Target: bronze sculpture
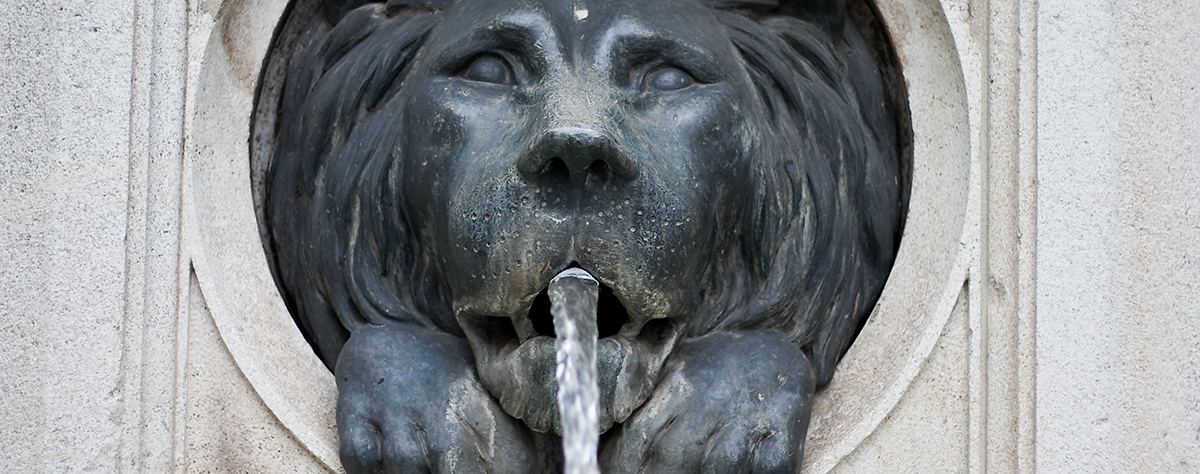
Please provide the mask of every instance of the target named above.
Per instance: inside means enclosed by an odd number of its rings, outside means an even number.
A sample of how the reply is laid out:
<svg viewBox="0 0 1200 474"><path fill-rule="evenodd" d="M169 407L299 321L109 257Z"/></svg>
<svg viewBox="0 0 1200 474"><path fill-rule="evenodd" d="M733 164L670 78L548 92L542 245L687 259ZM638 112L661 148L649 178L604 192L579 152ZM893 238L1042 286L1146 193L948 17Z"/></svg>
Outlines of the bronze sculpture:
<svg viewBox="0 0 1200 474"><path fill-rule="evenodd" d="M825 383L875 303L895 255L902 217L894 112L869 48L848 20L842 1L694 0L639 2L426 0L377 2L327 0L291 55L279 108L278 142L268 179L267 216L280 284L304 332L338 379L341 457L349 472L553 472L559 469L553 339L546 286L561 270L579 266L600 280L598 312L602 472L798 472L814 389Z"/></svg>

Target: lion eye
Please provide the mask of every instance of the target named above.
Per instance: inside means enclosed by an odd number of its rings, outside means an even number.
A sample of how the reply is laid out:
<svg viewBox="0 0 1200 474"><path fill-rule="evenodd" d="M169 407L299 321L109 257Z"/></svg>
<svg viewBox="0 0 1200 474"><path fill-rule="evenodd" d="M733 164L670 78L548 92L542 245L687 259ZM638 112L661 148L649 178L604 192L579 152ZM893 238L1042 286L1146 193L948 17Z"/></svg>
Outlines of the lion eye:
<svg viewBox="0 0 1200 474"><path fill-rule="evenodd" d="M513 84L513 74L510 66L505 60L499 57L490 55L477 57L465 70L461 75L465 79L473 81L496 84L509 85Z"/></svg>
<svg viewBox="0 0 1200 474"><path fill-rule="evenodd" d="M646 86L653 89L663 91L669 91L678 90L694 84L694 80L685 72L677 68L671 67L664 67L653 71L649 74L646 80Z"/></svg>

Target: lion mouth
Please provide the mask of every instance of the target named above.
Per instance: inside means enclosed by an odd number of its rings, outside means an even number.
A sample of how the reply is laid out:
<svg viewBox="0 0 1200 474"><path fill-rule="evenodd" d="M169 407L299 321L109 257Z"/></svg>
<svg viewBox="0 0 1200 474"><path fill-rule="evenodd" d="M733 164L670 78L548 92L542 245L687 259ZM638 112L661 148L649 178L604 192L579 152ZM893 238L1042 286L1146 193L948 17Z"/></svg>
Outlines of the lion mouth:
<svg viewBox="0 0 1200 474"><path fill-rule="evenodd" d="M556 338L547 283L534 297L527 310L505 316L459 316L474 351L479 379L509 415L524 421L529 428L537 432L557 432L560 428L556 406ZM599 425L602 431L624 420L649 397L653 384L682 327L676 318L642 318L637 308L622 301L619 283L615 288L597 279L599 284L596 304L597 342L597 374L601 396ZM565 268L583 267L573 262Z"/></svg>
<svg viewBox="0 0 1200 474"><path fill-rule="evenodd" d="M528 340L540 336L556 338L547 284L535 297L527 313L509 318L488 318L493 320L500 319L509 319L513 336L522 344ZM610 286L600 282L596 318L598 334L600 339L618 335L630 320L629 311ZM577 264L573 263L566 268L582 268Z"/></svg>
<svg viewBox="0 0 1200 474"><path fill-rule="evenodd" d="M629 321L629 314L626 308L615 295L611 287L600 282L596 319L599 339L617 335L625 324ZM522 335L521 342L537 335L552 337L556 337L551 310L548 287L541 290L535 298L526 317L535 333Z"/></svg>

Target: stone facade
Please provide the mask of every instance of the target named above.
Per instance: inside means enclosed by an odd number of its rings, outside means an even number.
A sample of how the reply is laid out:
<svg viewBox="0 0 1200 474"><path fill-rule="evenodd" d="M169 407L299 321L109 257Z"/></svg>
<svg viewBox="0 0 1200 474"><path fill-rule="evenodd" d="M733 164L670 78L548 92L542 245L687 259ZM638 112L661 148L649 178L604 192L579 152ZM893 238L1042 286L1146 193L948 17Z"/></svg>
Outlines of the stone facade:
<svg viewBox="0 0 1200 474"><path fill-rule="evenodd" d="M901 253L876 311L829 385L817 395L804 472L1200 472L1200 305L1192 296L1200 293L1200 74L1200 11L1182 0L1120 4L1090 0L877 0L904 69L913 129L913 189ZM0 428L2 472L337 472L333 379L304 343L275 289L259 239L249 163L251 113L261 66L286 0L114 0L105 2L5 0L0 26L0 263Z"/></svg>

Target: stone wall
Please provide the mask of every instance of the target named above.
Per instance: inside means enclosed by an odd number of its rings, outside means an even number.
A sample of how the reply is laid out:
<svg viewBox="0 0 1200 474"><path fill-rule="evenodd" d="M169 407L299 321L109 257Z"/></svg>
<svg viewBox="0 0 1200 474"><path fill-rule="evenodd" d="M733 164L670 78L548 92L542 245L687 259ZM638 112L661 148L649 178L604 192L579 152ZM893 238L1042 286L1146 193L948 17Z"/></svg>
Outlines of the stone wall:
<svg viewBox="0 0 1200 474"><path fill-rule="evenodd" d="M1200 11L1187 1L1117 3L1091 0L877 0L904 67L913 119L914 169L911 211L897 265L874 315L814 407L805 472L1200 472L1200 303L1191 297L1200 293L1200 74ZM113 0L106 2L0 0L0 160L0 387L0 472L337 472L333 381L292 324L271 279L261 247L250 188L249 123L260 69L285 0Z"/></svg>

